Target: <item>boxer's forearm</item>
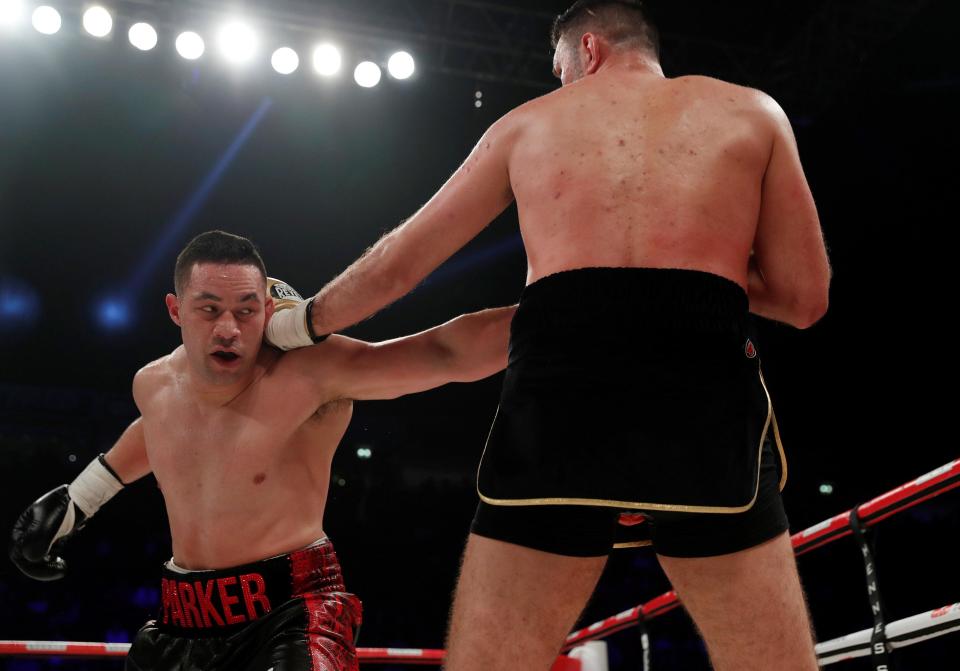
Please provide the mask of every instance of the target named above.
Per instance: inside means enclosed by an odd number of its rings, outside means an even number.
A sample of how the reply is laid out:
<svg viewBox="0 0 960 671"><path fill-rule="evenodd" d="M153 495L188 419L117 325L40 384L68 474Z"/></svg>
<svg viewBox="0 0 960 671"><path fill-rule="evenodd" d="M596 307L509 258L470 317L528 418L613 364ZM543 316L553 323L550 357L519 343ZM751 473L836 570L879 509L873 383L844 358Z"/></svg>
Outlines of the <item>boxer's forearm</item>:
<svg viewBox="0 0 960 671"><path fill-rule="evenodd" d="M810 300L804 300L803 296L796 294L785 295L775 292L765 280L755 259L752 255L748 266L747 285L750 312L765 318L788 324L800 328L807 328L817 321L825 313L825 306L821 307L818 301Z"/></svg>
<svg viewBox="0 0 960 671"><path fill-rule="evenodd" d="M453 370L453 379L464 382L483 379L505 368L507 363L510 323L517 306L490 309L465 315L445 324L437 335L445 351L449 353L450 366Z"/></svg>
<svg viewBox="0 0 960 671"><path fill-rule="evenodd" d="M775 299L758 266L755 257L751 255L748 266L747 285L750 312L765 318L786 323L789 323L789 318L779 301Z"/></svg>
<svg viewBox="0 0 960 671"><path fill-rule="evenodd" d="M312 310L312 324L315 333L319 335L333 333L364 320L412 290L433 268L425 266L422 256L412 253L400 227L385 236L347 269L321 289L314 298Z"/></svg>
<svg viewBox="0 0 960 671"><path fill-rule="evenodd" d="M267 323L265 329L265 340L273 346L286 350L309 346L324 339L331 334L361 321L410 291L431 268L425 267L416 274L404 266L404 271L398 270L401 261L407 256L398 239L398 229L385 237L348 268L307 301L301 301L298 293L282 281L268 278L268 288L277 308Z"/></svg>

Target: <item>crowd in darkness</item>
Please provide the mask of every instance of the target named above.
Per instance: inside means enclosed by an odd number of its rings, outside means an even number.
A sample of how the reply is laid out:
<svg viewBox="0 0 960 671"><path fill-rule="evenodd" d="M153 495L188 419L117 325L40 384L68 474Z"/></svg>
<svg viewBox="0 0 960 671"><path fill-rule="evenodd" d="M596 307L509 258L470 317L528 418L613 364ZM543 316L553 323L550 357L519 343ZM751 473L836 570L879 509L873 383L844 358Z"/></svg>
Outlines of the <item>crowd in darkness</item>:
<svg viewBox="0 0 960 671"><path fill-rule="evenodd" d="M325 527L340 555L349 588L365 602L360 646L440 648L460 554L476 502L471 473L411 464L401 450L390 450L386 442L429 440L386 403L360 410L335 460ZM159 602L158 568L171 554L160 492L149 475L106 506L79 536L68 552L68 577L57 583L35 583L21 576L7 562L0 571L0 631L5 639L129 641L143 621L156 614ZM20 509L43 491L33 491L39 478L18 485L16 474L41 472L48 488L70 480L85 462L106 448L133 416L134 408L123 396L93 391L6 387L0 395L0 434L13 484L0 493L0 521L8 530ZM893 620L940 605L956 591L956 577L938 539L957 519L960 501L950 493L885 522L876 538L881 585ZM870 626L860 553L849 538L800 558L800 565L819 636L826 639ZM670 589L650 549L615 551L593 600L582 617L582 625L621 611ZM654 668L707 668L702 648L685 614L676 611L649 623ZM839 511L828 507L842 502L788 490L787 500L795 531ZM50 668L84 670L122 668L118 660L0 659L0 666L11 671L37 671ZM639 668L639 636L632 628L608 639L613 668ZM949 636L897 654L920 669L950 648ZM438 453L464 438L454 427L463 421L445 411L436 435L447 433L445 445L425 446ZM356 458L356 445L380 444L369 461ZM868 669L865 659L845 663L844 669Z"/></svg>

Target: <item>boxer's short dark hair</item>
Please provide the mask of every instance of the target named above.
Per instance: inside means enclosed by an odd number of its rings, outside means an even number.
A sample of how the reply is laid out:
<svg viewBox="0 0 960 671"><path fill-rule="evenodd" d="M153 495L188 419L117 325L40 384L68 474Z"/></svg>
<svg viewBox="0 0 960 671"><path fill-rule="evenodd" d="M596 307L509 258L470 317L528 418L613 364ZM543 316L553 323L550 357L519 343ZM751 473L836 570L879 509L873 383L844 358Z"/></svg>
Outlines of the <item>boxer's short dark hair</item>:
<svg viewBox="0 0 960 671"><path fill-rule="evenodd" d="M214 230L199 234L188 243L177 257L174 274L175 292L180 295L188 282L193 266L198 263L237 264L255 266L263 276L265 283L267 275L264 262L255 246L249 239L219 230Z"/></svg>
<svg viewBox="0 0 960 671"><path fill-rule="evenodd" d="M562 36L571 32L577 32L578 39L584 32L595 32L604 36L613 44L645 49L659 56L659 33L643 12L641 2L634 0L578 0L555 19L551 31L551 46L555 49Z"/></svg>

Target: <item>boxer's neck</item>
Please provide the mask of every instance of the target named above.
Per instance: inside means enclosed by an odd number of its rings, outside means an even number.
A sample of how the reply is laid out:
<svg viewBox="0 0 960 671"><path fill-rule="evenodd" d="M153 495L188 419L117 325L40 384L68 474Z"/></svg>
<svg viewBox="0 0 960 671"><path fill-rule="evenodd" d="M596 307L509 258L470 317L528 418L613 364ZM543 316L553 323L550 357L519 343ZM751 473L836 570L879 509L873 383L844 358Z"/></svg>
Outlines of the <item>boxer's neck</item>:
<svg viewBox="0 0 960 671"><path fill-rule="evenodd" d="M251 374L236 382L228 384L214 384L201 380L197 375L191 376L190 387L192 394L200 404L214 406L226 406L250 387L258 378L252 371Z"/></svg>
<svg viewBox="0 0 960 671"><path fill-rule="evenodd" d="M263 376L265 368L259 360L247 374L233 382L217 384L206 380L200 375L193 371L188 372L189 388L196 401L203 405L212 406L226 406L242 394Z"/></svg>
<svg viewBox="0 0 960 671"><path fill-rule="evenodd" d="M603 72L628 72L632 74L649 74L664 77L664 73L658 59L644 52L636 50L624 50L622 51L612 51L597 69L596 74Z"/></svg>

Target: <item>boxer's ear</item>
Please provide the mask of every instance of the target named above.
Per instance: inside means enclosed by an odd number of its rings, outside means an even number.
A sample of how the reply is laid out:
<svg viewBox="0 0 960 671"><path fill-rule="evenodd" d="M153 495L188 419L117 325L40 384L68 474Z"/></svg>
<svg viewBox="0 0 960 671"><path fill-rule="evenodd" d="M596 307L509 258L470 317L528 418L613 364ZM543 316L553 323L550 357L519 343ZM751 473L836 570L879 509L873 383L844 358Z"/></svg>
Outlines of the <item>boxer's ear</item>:
<svg viewBox="0 0 960 671"><path fill-rule="evenodd" d="M165 297L165 301L169 316L174 323L178 326L182 326L180 319L180 307L178 299L176 295L169 292Z"/></svg>
<svg viewBox="0 0 960 671"><path fill-rule="evenodd" d="M266 294L266 298L264 306L265 318L265 323L269 321L275 310L276 306L275 302L272 296L269 292Z"/></svg>
<svg viewBox="0 0 960 671"><path fill-rule="evenodd" d="M584 53L584 57L583 70L584 74L592 74L596 72L600 65L601 59L601 44L596 34L587 32L581 37L581 43Z"/></svg>

